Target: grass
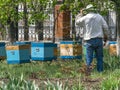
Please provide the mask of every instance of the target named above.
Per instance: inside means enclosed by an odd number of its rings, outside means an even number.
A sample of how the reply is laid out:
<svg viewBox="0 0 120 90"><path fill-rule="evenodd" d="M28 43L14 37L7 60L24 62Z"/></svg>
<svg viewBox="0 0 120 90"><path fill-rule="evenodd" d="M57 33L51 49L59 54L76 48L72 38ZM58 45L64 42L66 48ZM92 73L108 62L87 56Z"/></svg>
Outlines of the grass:
<svg viewBox="0 0 120 90"><path fill-rule="evenodd" d="M49 62L51 61L41 62L34 62L22 64L7 64L6 61L2 61L0 64L1 67L0 70L1 71L0 78L6 78L10 75L8 74L12 74L15 77L19 77L21 74L22 73L27 79L30 78L30 74L32 76L32 74L36 75L35 77L38 78L51 78L58 77L62 78L65 77L72 76L76 74L77 74L77 70L79 69L81 65L81 61L77 60L72 60L66 61L58 60L60 61L55 61ZM34 79L34 75L33 77Z"/></svg>
<svg viewBox="0 0 120 90"><path fill-rule="evenodd" d="M83 67L85 61L84 57L82 60L62 60L58 59L57 61L45 61L47 62L32 61L31 63L19 64L7 64L5 59L0 62L0 72L1 70L0 77L0 81L4 81L8 80L8 84L4 83L7 85L10 85L9 81L10 83L11 81L14 85L14 82L19 82L21 75L23 75L22 78L26 82L28 86L31 85L31 86L36 83L30 83L31 80L34 81L34 79L40 88L42 86L48 88L45 90L83 90L91 88L93 90L119 90L120 88L120 58L116 56L111 56L109 55L107 50L105 50L104 53L104 72L100 73L99 74L96 70L96 66L93 70L91 76L87 77L84 76L84 73L81 72L81 68ZM61 88L65 88L63 89L58 89L58 87ZM44 90L46 89L41 89ZM17 86L16 88L18 88ZM2 88L1 90L3 90ZM96 64L96 61L95 62ZM17 81L14 81L15 80ZM115 82L112 82L113 81Z"/></svg>

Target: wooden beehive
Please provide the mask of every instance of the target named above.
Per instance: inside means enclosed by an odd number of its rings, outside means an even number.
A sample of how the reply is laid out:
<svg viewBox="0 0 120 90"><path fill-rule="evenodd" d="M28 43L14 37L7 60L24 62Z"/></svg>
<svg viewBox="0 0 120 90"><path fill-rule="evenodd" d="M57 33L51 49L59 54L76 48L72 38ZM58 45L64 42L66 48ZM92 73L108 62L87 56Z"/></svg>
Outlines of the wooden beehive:
<svg viewBox="0 0 120 90"><path fill-rule="evenodd" d="M67 11L60 11L60 5L56 5L55 8L55 36L56 40L66 40L70 39L70 28L71 30L70 23L70 11L65 10Z"/></svg>
<svg viewBox="0 0 120 90"><path fill-rule="evenodd" d="M50 60L48 61L53 60L57 59L57 44L56 44L49 42L32 42L31 47L31 59L37 61L45 61Z"/></svg>
<svg viewBox="0 0 120 90"><path fill-rule="evenodd" d="M115 41L110 41L109 44L109 51L110 55L117 55L117 42Z"/></svg>
<svg viewBox="0 0 120 90"><path fill-rule="evenodd" d="M75 58L76 59L81 59L82 57L82 46L80 42L76 42L78 43L71 41L64 41L60 42L60 58L65 59L71 59Z"/></svg>
<svg viewBox="0 0 120 90"><path fill-rule="evenodd" d="M7 58L7 63L10 64L16 64L25 63L29 63L30 61L30 45L13 45L9 46L6 46Z"/></svg>

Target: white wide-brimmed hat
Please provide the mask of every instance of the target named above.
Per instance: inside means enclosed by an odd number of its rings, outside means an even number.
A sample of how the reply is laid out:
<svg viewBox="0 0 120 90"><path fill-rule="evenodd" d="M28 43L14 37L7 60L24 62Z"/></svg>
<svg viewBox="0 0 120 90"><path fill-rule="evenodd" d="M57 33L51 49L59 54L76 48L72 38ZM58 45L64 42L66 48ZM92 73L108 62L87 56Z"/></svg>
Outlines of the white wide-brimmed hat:
<svg viewBox="0 0 120 90"><path fill-rule="evenodd" d="M95 6L91 4L90 4L86 6L85 10L95 10Z"/></svg>

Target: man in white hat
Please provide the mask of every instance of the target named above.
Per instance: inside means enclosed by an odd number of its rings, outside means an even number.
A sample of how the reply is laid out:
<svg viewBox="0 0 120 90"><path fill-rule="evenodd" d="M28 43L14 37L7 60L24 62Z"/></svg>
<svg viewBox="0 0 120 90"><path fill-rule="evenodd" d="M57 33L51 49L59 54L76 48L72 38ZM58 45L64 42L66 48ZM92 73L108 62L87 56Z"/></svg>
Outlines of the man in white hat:
<svg viewBox="0 0 120 90"><path fill-rule="evenodd" d="M86 47L86 63L89 71L89 68L91 65L93 58L93 54L95 51L95 55L97 56L95 56L97 60L97 70L98 72L102 72L103 70L103 42L104 34L105 32L108 36L109 35L108 30L108 26L106 22L103 17L99 14L97 12L96 8L91 4L90 4L83 10L85 10L89 13L87 14L86 15L81 17L81 15L77 15L76 20L76 25L78 25L82 27L84 27L83 34L83 40L85 41ZM82 11L81 12L82 14Z"/></svg>

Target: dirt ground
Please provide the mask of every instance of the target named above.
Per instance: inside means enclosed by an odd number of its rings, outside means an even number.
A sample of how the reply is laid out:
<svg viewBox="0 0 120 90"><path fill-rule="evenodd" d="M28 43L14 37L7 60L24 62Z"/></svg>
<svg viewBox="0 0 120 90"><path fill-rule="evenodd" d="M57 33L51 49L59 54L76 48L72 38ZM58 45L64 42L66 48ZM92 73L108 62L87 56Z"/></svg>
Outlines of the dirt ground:
<svg viewBox="0 0 120 90"><path fill-rule="evenodd" d="M67 84L69 87L69 88L74 85L78 85L80 81L83 86L84 88L85 86L86 90L100 90L99 86L102 80L101 78L91 79L93 78L88 77L84 76L86 77L78 77L64 78L59 78L45 79L29 79L32 81L36 80L35 81L36 83L39 87L43 86L41 87L45 87L45 83L43 82L51 81L49 82L55 83L59 82L62 83L63 87L67 82Z"/></svg>

